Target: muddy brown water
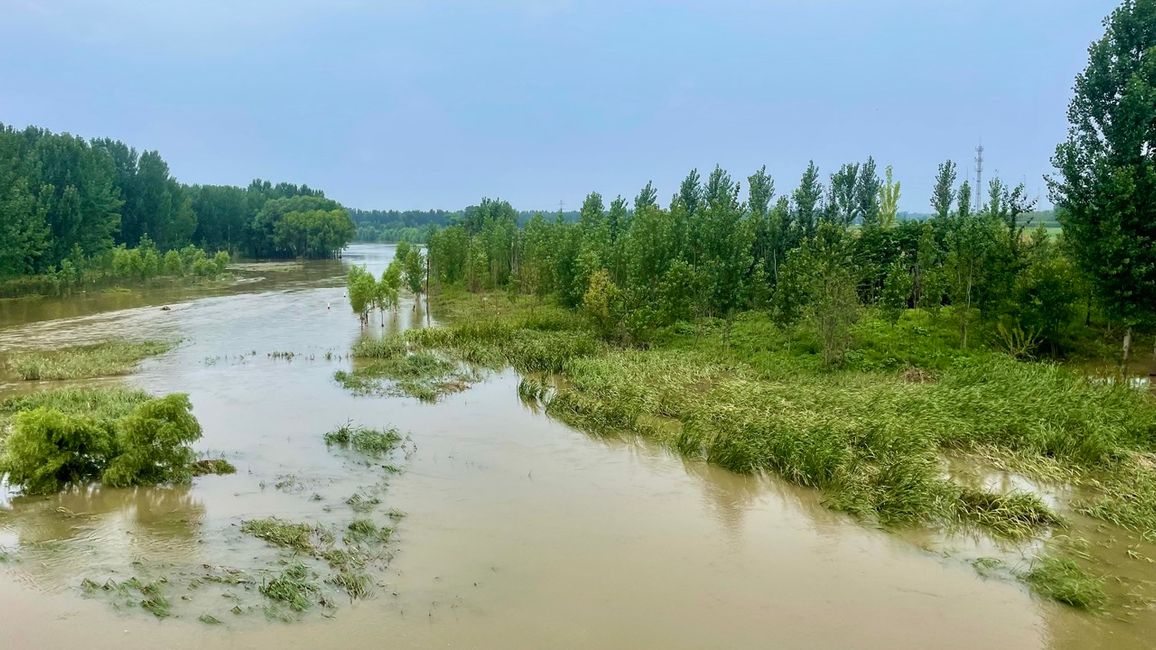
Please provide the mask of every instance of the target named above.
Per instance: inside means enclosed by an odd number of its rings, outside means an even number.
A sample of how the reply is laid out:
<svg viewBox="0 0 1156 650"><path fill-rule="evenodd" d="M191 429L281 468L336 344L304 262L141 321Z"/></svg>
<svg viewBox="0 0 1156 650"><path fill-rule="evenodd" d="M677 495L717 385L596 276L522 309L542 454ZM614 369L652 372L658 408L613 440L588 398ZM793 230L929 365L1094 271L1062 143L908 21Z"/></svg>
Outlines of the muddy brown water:
<svg viewBox="0 0 1156 650"><path fill-rule="evenodd" d="M244 281L230 287L111 294L0 303L0 353L16 348L75 344L115 336L182 339L178 348L144 364L125 381L154 393L187 392L205 432L196 449L225 455L239 468L236 475L201 477L188 487L87 491L34 499L8 494L0 504L0 549L11 558L0 566L0 648L368 648L391 647L531 648L1152 648L1156 625L1149 617L1093 616L1035 598L1013 581L982 578L962 557L984 549L871 529L821 506L817 495L774 479L740 476L697 462L688 462L646 442L597 440L554 421L518 399L516 373L503 371L433 405L406 398L352 397L332 380L351 344L365 334L346 305L341 285L344 266L358 262L379 273L392 256L392 246L357 245L341 261L246 267ZM394 557L376 597L287 624L244 615L214 627L196 621L202 611L220 611L219 602L174 602L174 618L159 621L137 608L118 610L80 590L82 579L176 572L202 564L251 568L269 560L269 547L238 532L241 520L271 515L332 524L346 517L341 500L382 476L326 449L320 434L347 420L370 426L394 425L411 435L413 447L401 473L390 478L383 506L406 512L393 543ZM370 335L437 321L408 305ZM31 388L9 380L0 395ZM274 352L294 352L292 360L271 357ZM289 488L273 487L288 476Z"/></svg>

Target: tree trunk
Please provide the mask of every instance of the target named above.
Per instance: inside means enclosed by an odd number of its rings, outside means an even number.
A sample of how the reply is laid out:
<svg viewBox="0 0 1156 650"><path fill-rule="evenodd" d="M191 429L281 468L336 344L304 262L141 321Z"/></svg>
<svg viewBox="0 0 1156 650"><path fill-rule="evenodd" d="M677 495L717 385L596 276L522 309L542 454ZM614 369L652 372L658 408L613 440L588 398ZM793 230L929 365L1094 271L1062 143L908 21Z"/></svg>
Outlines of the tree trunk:
<svg viewBox="0 0 1156 650"><path fill-rule="evenodd" d="M1132 327L1128 326L1124 334L1122 356L1122 373L1125 378L1127 377L1127 367L1130 356L1132 343Z"/></svg>

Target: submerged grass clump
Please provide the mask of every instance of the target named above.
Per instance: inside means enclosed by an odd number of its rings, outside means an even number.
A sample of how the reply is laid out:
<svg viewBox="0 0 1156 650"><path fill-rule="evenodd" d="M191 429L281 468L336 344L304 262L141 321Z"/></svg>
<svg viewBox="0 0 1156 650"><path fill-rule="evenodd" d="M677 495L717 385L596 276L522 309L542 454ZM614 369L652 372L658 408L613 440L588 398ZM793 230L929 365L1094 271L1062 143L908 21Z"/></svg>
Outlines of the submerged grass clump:
<svg viewBox="0 0 1156 650"><path fill-rule="evenodd" d="M99 583L87 578L81 582L81 589L88 594L103 593L112 597L119 606L138 606L160 619L166 618L171 615L171 603L163 592L167 580L163 578L150 582L143 582L135 576L119 582L110 578L103 583Z"/></svg>
<svg viewBox="0 0 1156 650"><path fill-rule="evenodd" d="M999 536L1014 539L1026 538L1038 533L1041 529L1063 525L1063 520L1034 494L1022 492L1013 492L1002 494L962 488L958 497L958 509L965 521L973 523Z"/></svg>
<svg viewBox="0 0 1156 650"><path fill-rule="evenodd" d="M263 582L259 587L259 592L271 600L285 604L289 609L295 612L301 612L310 608L320 591L318 585L313 580L310 572L304 564L297 563L290 566L277 577Z"/></svg>
<svg viewBox="0 0 1156 650"><path fill-rule="evenodd" d="M111 340L95 344L62 348L54 350L37 350L14 353L8 362L9 369L23 380L69 380L130 374L143 359L167 352L176 346L174 342L154 341L135 342L123 340Z"/></svg>
<svg viewBox="0 0 1156 650"><path fill-rule="evenodd" d="M276 517L269 517L264 519L247 520L242 523L241 531L250 534L271 544L303 553L312 554L316 553L319 547L326 543L332 541L332 536L322 528L309 524L285 521Z"/></svg>
<svg viewBox="0 0 1156 650"><path fill-rule="evenodd" d="M344 447L350 447L356 451L368 456L379 457L392 452L399 447L403 439L402 435L396 428L380 429L373 429L356 426L348 422L338 428L324 434L324 439L327 445L334 445Z"/></svg>
<svg viewBox="0 0 1156 650"><path fill-rule="evenodd" d="M343 569L338 572L326 580L329 584L339 587L349 595L351 599L362 599L372 595L373 589L371 579L366 573L348 569Z"/></svg>
<svg viewBox="0 0 1156 650"><path fill-rule="evenodd" d="M333 377L344 387L357 395L406 395L431 403L443 395L464 390L477 378L472 374L459 369L458 365L428 352L407 353L404 345L397 340L363 342L354 348L354 357L371 360L351 371L337 371Z"/></svg>
<svg viewBox="0 0 1156 650"><path fill-rule="evenodd" d="M236 473L236 467L226 459L220 458L215 459L202 459L193 463L192 468L192 476L215 475L224 475Z"/></svg>
<svg viewBox="0 0 1156 650"><path fill-rule="evenodd" d="M1042 596L1082 609L1098 607L1105 601L1102 579L1091 576L1071 559L1051 556L1042 556L1034 561L1030 569L1021 576L1034 592Z"/></svg>

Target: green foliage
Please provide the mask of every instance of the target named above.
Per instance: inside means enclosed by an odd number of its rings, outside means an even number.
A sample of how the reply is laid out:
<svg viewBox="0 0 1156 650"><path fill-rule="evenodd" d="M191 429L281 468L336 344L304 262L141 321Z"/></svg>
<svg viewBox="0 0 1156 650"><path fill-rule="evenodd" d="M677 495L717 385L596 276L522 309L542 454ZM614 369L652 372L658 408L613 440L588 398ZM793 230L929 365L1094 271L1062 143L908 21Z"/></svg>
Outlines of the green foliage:
<svg viewBox="0 0 1156 650"><path fill-rule="evenodd" d="M274 545L307 554L313 554L324 541L326 532L321 529L310 524L291 522L274 517L242 521L241 531Z"/></svg>
<svg viewBox="0 0 1156 650"><path fill-rule="evenodd" d="M63 348L50 351L37 350L10 354L7 367L23 380L51 380L78 379L129 374L135 369L140 361L148 357L162 354L172 349L175 344L170 342L154 341L133 342L122 340L111 340L95 344Z"/></svg>
<svg viewBox="0 0 1156 650"><path fill-rule="evenodd" d="M402 441L402 437L399 431L395 428L380 430L353 426L350 422L325 434L324 439L327 445L335 445L343 447L352 447L355 451L371 457L378 457L386 455L396 449Z"/></svg>
<svg viewBox="0 0 1156 650"><path fill-rule="evenodd" d="M0 461L0 467L7 472L12 483L23 487L26 492L34 494L51 493L66 485L82 483L99 476L115 452L115 433L107 424L83 417L66 415L58 411L41 407L17 414L13 431L6 441L4 456Z"/></svg>
<svg viewBox="0 0 1156 650"><path fill-rule="evenodd" d="M259 592L271 600L282 603L295 612L305 611L311 607L320 590L307 567L299 562L290 566L277 577L264 581L259 587Z"/></svg>
<svg viewBox="0 0 1156 650"><path fill-rule="evenodd" d="M588 316L598 332L604 337L609 337L618 329L622 321L622 309L620 292L612 280L608 271L604 269L600 269L591 276L582 301L583 312Z"/></svg>
<svg viewBox="0 0 1156 650"><path fill-rule="evenodd" d="M1103 603L1105 599L1102 580L1089 575L1072 559L1049 556L1043 556L1034 561L1029 571L1022 575L1022 579L1039 595L1082 609L1093 608Z"/></svg>
<svg viewBox="0 0 1156 650"><path fill-rule="evenodd" d="M1156 4L1149 0L1126 0L1104 21L1105 35L1090 46L1087 67L1076 77L1073 97L1068 108L1069 130L1067 139L1057 147L1053 162L1060 174L1048 182L1065 234L1065 241L1075 260L1095 285L1096 293L1111 316L1130 324L1151 320L1156 306L1156 223L1156 161L1152 153L1153 131L1156 120L1156 72L1150 55L1156 44Z"/></svg>
<svg viewBox="0 0 1156 650"><path fill-rule="evenodd" d="M364 267L351 266L347 274L346 291L353 312L358 315L363 325L368 324L368 315L371 308L376 304L383 304L383 294L372 274L366 271Z"/></svg>
<svg viewBox="0 0 1156 650"><path fill-rule="evenodd" d="M226 459L220 458L216 459L203 459L195 461L191 467L192 476L215 475L223 475L236 473L236 467Z"/></svg>
<svg viewBox="0 0 1156 650"><path fill-rule="evenodd" d="M145 485L187 481L191 476L194 455L188 445L200 437L200 426L190 412L191 406L186 396L179 393L151 400L139 393L105 389L107 394L100 390L62 392L58 395L4 403L3 411L16 412L0 464L13 484L21 485L27 493L50 493L63 487L99 479L106 484L114 486Z"/></svg>
<svg viewBox="0 0 1156 650"><path fill-rule="evenodd" d="M102 475L102 481L106 484L118 487L188 481L191 476L191 465L196 456L188 445L201 437L201 427L191 413L191 404L185 394L173 394L144 403L116 424L117 455L112 458Z"/></svg>
<svg viewBox="0 0 1156 650"><path fill-rule="evenodd" d="M228 258L189 260L183 254L180 270L171 252L195 244L206 250L243 251L255 256L331 256L353 238L354 226L344 208L308 187L254 180L247 188L220 186L184 186L171 176L168 166L157 151L138 152L121 142L108 139L86 140L33 127L20 130L0 123L0 215L0 276L5 294L64 293L85 287L163 276L194 275L200 277L222 274Z"/></svg>

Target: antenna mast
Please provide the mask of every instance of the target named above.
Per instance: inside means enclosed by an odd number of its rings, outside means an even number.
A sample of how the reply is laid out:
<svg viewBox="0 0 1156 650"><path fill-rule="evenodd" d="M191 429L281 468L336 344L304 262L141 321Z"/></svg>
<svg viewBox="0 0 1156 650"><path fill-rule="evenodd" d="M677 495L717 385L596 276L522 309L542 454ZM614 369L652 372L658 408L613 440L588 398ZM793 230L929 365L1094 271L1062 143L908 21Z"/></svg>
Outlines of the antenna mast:
<svg viewBox="0 0 1156 650"><path fill-rule="evenodd" d="M976 179L975 196L974 209L979 211L982 201L982 184L983 156L984 148L981 142L976 149L976 163L975 161Z"/></svg>

